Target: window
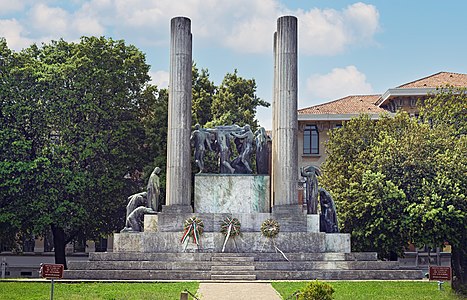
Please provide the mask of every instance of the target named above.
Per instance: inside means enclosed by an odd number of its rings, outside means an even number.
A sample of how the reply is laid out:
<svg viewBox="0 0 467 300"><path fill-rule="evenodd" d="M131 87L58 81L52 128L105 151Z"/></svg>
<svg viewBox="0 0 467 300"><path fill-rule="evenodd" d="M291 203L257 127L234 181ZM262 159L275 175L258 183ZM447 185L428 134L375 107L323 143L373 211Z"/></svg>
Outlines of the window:
<svg viewBox="0 0 467 300"><path fill-rule="evenodd" d="M303 151L303 154L319 154L319 136L318 129L316 125L306 125L304 129Z"/></svg>

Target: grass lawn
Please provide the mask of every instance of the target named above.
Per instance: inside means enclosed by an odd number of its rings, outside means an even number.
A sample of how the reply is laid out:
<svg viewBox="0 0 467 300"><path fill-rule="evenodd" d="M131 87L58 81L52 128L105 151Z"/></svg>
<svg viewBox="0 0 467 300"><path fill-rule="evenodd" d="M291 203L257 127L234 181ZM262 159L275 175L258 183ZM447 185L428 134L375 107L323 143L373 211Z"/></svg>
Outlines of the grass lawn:
<svg viewBox="0 0 467 300"><path fill-rule="evenodd" d="M385 299L389 300L398 299L410 300L433 299L439 300L450 299L452 300L465 299L455 295L451 290L449 283L444 283L442 291L439 291L437 282L419 281L333 281L329 281L335 291L333 295L336 300L344 299L348 300L371 299ZM272 285L281 295L285 299L301 288L305 286L308 282L273 282Z"/></svg>
<svg viewBox="0 0 467 300"><path fill-rule="evenodd" d="M127 300L132 299L152 299L165 300L180 299L180 293L186 289L195 294L198 289L199 283L195 282L165 283L71 283L63 283L55 282L54 289L54 299L74 300L103 299L109 300L112 299L123 299ZM0 300L10 300L19 299L24 300L35 299L39 300L50 299L50 294L51 286L50 282L0 282Z"/></svg>

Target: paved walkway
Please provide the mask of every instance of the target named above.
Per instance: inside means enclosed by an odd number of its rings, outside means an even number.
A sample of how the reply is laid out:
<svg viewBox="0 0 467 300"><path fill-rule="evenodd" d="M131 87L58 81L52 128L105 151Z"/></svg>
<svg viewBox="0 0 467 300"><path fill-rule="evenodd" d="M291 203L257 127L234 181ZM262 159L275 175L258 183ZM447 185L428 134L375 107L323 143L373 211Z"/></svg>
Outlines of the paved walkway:
<svg viewBox="0 0 467 300"><path fill-rule="evenodd" d="M205 283L201 282L199 287L198 294L201 300L281 300L280 296L271 285L270 283Z"/></svg>

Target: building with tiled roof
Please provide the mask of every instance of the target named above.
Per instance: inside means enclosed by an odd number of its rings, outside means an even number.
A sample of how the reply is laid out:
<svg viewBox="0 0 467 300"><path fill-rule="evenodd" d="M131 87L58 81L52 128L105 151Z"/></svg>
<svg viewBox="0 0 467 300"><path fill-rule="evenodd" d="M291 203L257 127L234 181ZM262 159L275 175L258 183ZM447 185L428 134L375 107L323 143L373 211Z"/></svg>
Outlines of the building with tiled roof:
<svg viewBox="0 0 467 300"><path fill-rule="evenodd" d="M418 80L401 85L396 88L436 88L448 85L455 87L467 87L467 74L446 72L440 72L435 74L434 74Z"/></svg>
<svg viewBox="0 0 467 300"><path fill-rule="evenodd" d="M380 95L355 95L353 96L349 96L329 102L318 105L305 108L298 110L298 115L305 115L309 114L320 115L342 115L349 114L354 115L363 113L378 114L386 111L385 110L375 105L376 101L382 96Z"/></svg>
<svg viewBox="0 0 467 300"><path fill-rule="evenodd" d="M389 89L377 100L376 105L388 111L394 112L400 109L403 109L415 114L417 113L416 102L420 99L426 98L430 95L437 93L440 87L450 86L459 88L460 87L467 87L467 74L444 72L440 72L421 79L404 84L392 89Z"/></svg>
<svg viewBox="0 0 467 300"><path fill-rule="evenodd" d="M299 156L299 166L302 167L312 164L318 166L322 164L326 158L325 149L325 142L329 139L328 132L334 128L339 127L346 121L363 113L369 114L371 118L378 119L382 113L387 113L392 114L399 110L404 110L414 116L418 115L417 102L438 92L440 87L451 86L459 88L462 87L467 87L467 74L444 72L441 72L389 89L383 95L353 95L325 103L304 108L298 110L298 114L299 130L298 134Z"/></svg>

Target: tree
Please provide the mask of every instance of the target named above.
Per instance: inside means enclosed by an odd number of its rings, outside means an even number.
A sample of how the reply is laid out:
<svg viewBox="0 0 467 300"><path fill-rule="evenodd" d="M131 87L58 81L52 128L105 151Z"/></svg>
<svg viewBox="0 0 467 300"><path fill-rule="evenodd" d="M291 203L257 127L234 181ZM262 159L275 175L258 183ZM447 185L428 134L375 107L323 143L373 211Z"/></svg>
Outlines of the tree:
<svg viewBox="0 0 467 300"><path fill-rule="evenodd" d="M37 47L31 47L25 51L24 55L17 54L8 49L6 39L0 39L0 146L1 150L0 155L0 220L2 241L10 244L18 232L28 235L34 230L25 224L35 213L26 204L40 192L43 178L41 171L48 163L46 158L42 155L41 150L47 142L48 134L45 111L45 104L41 95L41 88L36 83L39 76L35 70L38 64L32 57L38 52Z"/></svg>
<svg viewBox="0 0 467 300"><path fill-rule="evenodd" d="M461 91L447 89L425 101L420 109L420 119L410 118L406 112L398 112L394 117L382 116L378 121L371 121L369 116L364 115L345 123L343 127L332 131L327 147L328 157L323 166L322 183L335 197L342 230L352 234L352 246L354 250L375 250L383 258L391 258L391 251L402 256L405 245L409 242L434 248L443 246L446 241L452 245L452 263L457 282L465 285L466 223L467 202L466 198L467 182L465 175L467 168L466 151L467 139L464 131L467 127L465 115L466 107L465 94Z"/></svg>
<svg viewBox="0 0 467 300"><path fill-rule="evenodd" d="M197 124L204 125L208 122L212 120L212 107L213 99L217 89L213 82L209 80L209 71L206 69L201 69L201 71L197 68L195 63L193 63L192 70L192 97L193 95L192 104L192 121L193 125Z"/></svg>
<svg viewBox="0 0 467 300"><path fill-rule="evenodd" d="M249 124L253 131L258 127L258 123L255 118L256 112L256 107L261 106L268 107L270 104L256 96L256 84L254 79L245 79L237 75L237 70L233 70L235 72L226 74L213 99L211 107L212 120L208 123L208 127L219 125L227 125L236 124L240 126L247 124Z"/></svg>
<svg viewBox="0 0 467 300"><path fill-rule="evenodd" d="M68 43L62 40L38 47L34 45L19 53L12 54L11 69L5 76L8 81L1 95L2 103L2 115L8 116L2 126L2 136L8 136L11 143L2 145L6 152L16 152L17 156L3 156L0 175L7 185L2 197L1 221L14 220L19 223L14 226L20 230L29 230L36 234L42 234L48 226L53 233L56 262L66 264L64 246L80 234L90 239L122 228L126 196L136 189L123 179L125 175L143 167L146 162L143 155L144 129L139 121L139 112L143 86L149 80L148 73L149 68L142 53L133 46L128 46L122 41L93 37L81 39L80 43ZM14 178L18 179L17 185L24 188L12 189L8 181ZM21 152L13 146L21 144Z"/></svg>
<svg viewBox="0 0 467 300"><path fill-rule="evenodd" d="M465 175L467 171L467 96L465 88L455 88L451 86L446 86L438 89L438 93L421 103L420 117L430 125L436 137L444 147L440 149L436 156L437 163L434 167L436 173L432 180L423 181L423 201L409 205L408 211L414 219L414 225L418 223L424 229L417 232L417 239L429 245L439 245L446 241L452 245L452 257L451 264L453 268L453 288L467 295L467 179Z"/></svg>
<svg viewBox="0 0 467 300"><path fill-rule="evenodd" d="M362 115L345 123L343 127L332 131L327 146L328 157L323 166L323 175L320 183L325 186L335 198L342 231L352 233L352 248L357 251L377 251L381 258L392 258L396 254L402 254L410 239L407 232L403 229L408 221L404 218L403 211L409 198L401 186L407 186L411 179L412 166L408 165L404 166L397 164L405 158L412 157L417 154L414 148L407 146L407 137L403 134L404 128L418 126L417 122L409 118L407 114L402 113L393 118L384 114L379 121L372 121L368 115Z"/></svg>

